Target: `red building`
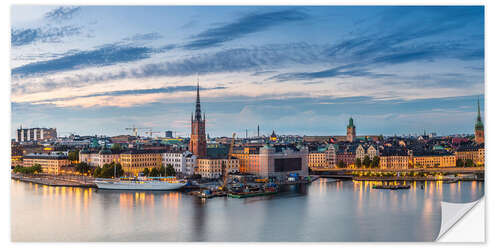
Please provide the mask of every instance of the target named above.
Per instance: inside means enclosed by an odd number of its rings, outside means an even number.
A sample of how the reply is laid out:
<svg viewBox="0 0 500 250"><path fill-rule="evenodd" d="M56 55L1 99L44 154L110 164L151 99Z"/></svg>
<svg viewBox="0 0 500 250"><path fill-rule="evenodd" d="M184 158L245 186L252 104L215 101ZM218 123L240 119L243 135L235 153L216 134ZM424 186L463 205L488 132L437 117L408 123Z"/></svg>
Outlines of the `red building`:
<svg viewBox="0 0 500 250"><path fill-rule="evenodd" d="M202 119L201 113L201 109L199 89L199 83L198 81L197 90L196 107L194 119L192 115L191 118L191 135L190 140L189 149L192 153L200 158L206 157L207 153L207 146L205 130L205 114Z"/></svg>

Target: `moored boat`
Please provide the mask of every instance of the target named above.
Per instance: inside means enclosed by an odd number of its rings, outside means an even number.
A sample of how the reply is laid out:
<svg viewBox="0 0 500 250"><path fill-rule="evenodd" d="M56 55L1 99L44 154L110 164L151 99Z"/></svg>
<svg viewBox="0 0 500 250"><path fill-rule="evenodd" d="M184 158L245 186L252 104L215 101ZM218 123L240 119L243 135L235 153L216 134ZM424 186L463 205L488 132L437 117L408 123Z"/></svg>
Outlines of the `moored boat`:
<svg viewBox="0 0 500 250"><path fill-rule="evenodd" d="M152 178L140 177L138 178L131 178L109 179L99 179L95 180L96 186L100 189L125 190L163 190L161 191L170 190L175 190L184 187L186 184L186 182L178 180L174 177L164 177Z"/></svg>

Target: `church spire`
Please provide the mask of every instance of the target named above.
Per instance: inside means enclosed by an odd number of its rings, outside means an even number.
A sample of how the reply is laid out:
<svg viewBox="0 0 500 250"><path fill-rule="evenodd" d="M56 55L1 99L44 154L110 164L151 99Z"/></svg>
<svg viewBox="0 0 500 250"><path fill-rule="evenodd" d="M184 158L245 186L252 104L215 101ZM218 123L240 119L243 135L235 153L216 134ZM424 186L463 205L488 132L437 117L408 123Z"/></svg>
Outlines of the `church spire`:
<svg viewBox="0 0 500 250"><path fill-rule="evenodd" d="M476 130L481 129L485 128L484 127L484 126L482 122L480 110L480 106L479 99L477 101L477 109L478 107L477 114L477 118L476 122L475 127Z"/></svg>
<svg viewBox="0 0 500 250"><path fill-rule="evenodd" d="M197 90L196 105L195 116L195 120L200 121L201 119L201 106L200 102L199 85L199 76L197 76Z"/></svg>

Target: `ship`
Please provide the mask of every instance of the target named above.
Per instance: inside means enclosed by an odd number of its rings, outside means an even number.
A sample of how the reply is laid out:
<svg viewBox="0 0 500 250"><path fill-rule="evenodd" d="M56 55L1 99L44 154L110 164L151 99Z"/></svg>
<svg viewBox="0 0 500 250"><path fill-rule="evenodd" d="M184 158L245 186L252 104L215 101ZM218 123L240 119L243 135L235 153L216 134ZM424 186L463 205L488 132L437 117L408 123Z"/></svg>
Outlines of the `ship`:
<svg viewBox="0 0 500 250"><path fill-rule="evenodd" d="M178 180L174 177L140 177L136 178L130 178L108 179L97 179L94 181L98 189L125 190L157 190L162 191L179 189L183 187L188 183L184 182L186 181Z"/></svg>

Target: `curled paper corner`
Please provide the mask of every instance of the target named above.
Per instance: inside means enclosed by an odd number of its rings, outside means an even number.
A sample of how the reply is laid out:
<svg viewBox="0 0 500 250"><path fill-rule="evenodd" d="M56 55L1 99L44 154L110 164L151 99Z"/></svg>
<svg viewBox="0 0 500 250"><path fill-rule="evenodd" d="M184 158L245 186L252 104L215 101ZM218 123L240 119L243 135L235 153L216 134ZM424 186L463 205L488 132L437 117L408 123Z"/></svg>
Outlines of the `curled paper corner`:
<svg viewBox="0 0 500 250"><path fill-rule="evenodd" d="M441 202L441 225L439 234L435 241L439 241L442 236L444 235L458 222L473 208L482 200L482 198L475 201L468 203L459 203Z"/></svg>

